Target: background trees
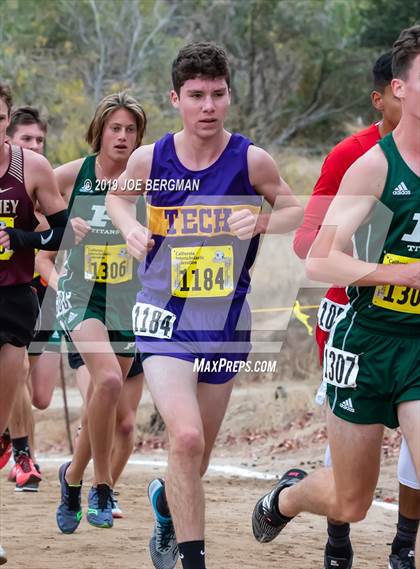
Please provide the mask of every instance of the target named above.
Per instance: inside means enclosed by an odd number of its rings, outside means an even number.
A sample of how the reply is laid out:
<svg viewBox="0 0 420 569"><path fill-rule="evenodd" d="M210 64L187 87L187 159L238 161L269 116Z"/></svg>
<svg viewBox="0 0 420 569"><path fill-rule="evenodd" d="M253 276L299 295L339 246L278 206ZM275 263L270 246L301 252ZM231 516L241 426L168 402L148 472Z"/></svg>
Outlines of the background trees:
<svg viewBox="0 0 420 569"><path fill-rule="evenodd" d="M13 86L16 104L32 104L42 108L48 117L50 126L48 154L52 161L58 163L77 157L88 149L82 137L95 105L104 94L127 87L142 101L150 118L149 141L178 126L178 118L167 103L170 86L170 64L177 50L188 41L213 40L225 46L231 58L233 104L229 127L244 132L264 146L281 148L286 145L314 148L321 151L341 136L347 123L370 118L369 92L371 65L380 52L388 50L402 28L414 23L420 11L420 0L250 0L0 0L0 78Z"/></svg>

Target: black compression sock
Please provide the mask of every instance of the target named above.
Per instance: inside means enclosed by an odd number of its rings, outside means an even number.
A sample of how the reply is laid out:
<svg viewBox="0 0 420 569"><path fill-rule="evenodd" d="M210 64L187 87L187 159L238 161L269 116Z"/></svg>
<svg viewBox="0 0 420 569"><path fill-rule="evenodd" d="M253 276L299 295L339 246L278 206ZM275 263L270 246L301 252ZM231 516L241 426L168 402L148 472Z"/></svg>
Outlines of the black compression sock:
<svg viewBox="0 0 420 569"><path fill-rule="evenodd" d="M392 554L398 554L402 548L409 548L414 549L417 531L419 526L419 520L414 520L405 517L399 512L397 528L397 532L394 538L392 545Z"/></svg>
<svg viewBox="0 0 420 569"><path fill-rule="evenodd" d="M353 551L350 541L347 546L339 547L332 547L328 541L325 548L325 554L328 556L338 558L346 559L350 559L353 555Z"/></svg>
<svg viewBox="0 0 420 569"><path fill-rule="evenodd" d="M0 450L5 451L10 443L11 441L10 433L9 432L8 428L6 428L6 430L2 433L1 438L2 439L0 443Z"/></svg>
<svg viewBox="0 0 420 569"><path fill-rule="evenodd" d="M328 520L328 529L327 527L328 535L328 542L331 546L335 548L339 548L346 547L350 542L350 526L348 523L338 524L333 523Z"/></svg>
<svg viewBox="0 0 420 569"><path fill-rule="evenodd" d="M204 540L200 540L198 541L192 541L179 543L178 546L183 569L206 569L205 564L205 549Z"/></svg>
<svg viewBox="0 0 420 569"><path fill-rule="evenodd" d="M346 559L350 559L353 554L350 538L350 526L348 523L340 524L335 524L328 520L328 541L326 545L325 552L326 555L332 557Z"/></svg>
<svg viewBox="0 0 420 569"><path fill-rule="evenodd" d="M29 455L30 457L30 454L28 436L23 436L25 437L16 438L12 438L13 452L15 463L20 453Z"/></svg>

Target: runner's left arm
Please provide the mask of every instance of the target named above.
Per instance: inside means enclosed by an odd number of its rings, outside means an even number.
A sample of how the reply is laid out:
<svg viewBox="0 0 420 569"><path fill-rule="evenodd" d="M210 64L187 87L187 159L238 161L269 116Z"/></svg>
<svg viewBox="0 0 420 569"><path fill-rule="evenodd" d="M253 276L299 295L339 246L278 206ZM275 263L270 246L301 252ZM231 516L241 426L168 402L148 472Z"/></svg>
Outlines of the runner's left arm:
<svg viewBox="0 0 420 569"><path fill-rule="evenodd" d="M44 251L39 251L35 256L35 272L39 274L42 280L55 290L57 289L56 285L58 274L55 268L55 260L58 252ZM39 225L37 227L36 231L43 231L49 228L48 223L44 215L39 212L37 207L35 214L39 221Z"/></svg>
<svg viewBox="0 0 420 569"><path fill-rule="evenodd" d="M326 213L334 197L338 191L343 177L348 168L364 153L364 150L358 141L355 137L349 137L334 147L325 159L321 169L320 175L314 187L313 191L305 208L303 222L297 230L295 236L293 244L294 251L301 259L305 259L316 237L321 226Z"/></svg>
<svg viewBox="0 0 420 569"><path fill-rule="evenodd" d="M231 215L228 221L231 231L240 239L249 239L253 236L263 233L283 234L296 229L302 221L303 215L303 209L287 184L281 177L276 164L272 157L265 150L251 145L248 151L248 166L250 183L258 194L262 195L272 208L272 212L255 214L246 208Z"/></svg>

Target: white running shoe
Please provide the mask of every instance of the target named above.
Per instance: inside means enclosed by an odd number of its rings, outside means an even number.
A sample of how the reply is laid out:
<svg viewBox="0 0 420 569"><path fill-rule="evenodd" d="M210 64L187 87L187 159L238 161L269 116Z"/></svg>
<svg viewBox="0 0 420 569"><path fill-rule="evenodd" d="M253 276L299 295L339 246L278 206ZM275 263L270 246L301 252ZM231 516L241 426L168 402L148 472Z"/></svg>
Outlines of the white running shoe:
<svg viewBox="0 0 420 569"><path fill-rule="evenodd" d="M0 565L2 565L6 563L7 562L7 558L6 553L2 546L0 544Z"/></svg>
<svg viewBox="0 0 420 569"><path fill-rule="evenodd" d="M149 500L152 506L153 513L155 520L153 531L149 544L151 558L155 569L174 569L179 555L173 523L171 517L162 516L158 511L157 506L157 501L159 494L164 490L164 481L160 479L155 479L149 484L148 491Z"/></svg>
<svg viewBox="0 0 420 569"><path fill-rule="evenodd" d="M112 504L112 515L114 519L120 519L124 517L121 509L119 505L118 501L116 497L118 494L118 492L113 491L111 498Z"/></svg>

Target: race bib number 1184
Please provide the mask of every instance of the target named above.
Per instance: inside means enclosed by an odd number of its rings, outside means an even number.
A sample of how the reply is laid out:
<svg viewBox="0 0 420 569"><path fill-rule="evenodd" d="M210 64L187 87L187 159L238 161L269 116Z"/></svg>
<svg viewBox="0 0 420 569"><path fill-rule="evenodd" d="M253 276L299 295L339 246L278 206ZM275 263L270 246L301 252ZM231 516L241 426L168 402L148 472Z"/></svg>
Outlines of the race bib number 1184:
<svg viewBox="0 0 420 569"><path fill-rule="evenodd" d="M136 336L145 336L166 339L172 338L173 326L177 316L168 311L146 303L136 303L132 310L133 331Z"/></svg>

